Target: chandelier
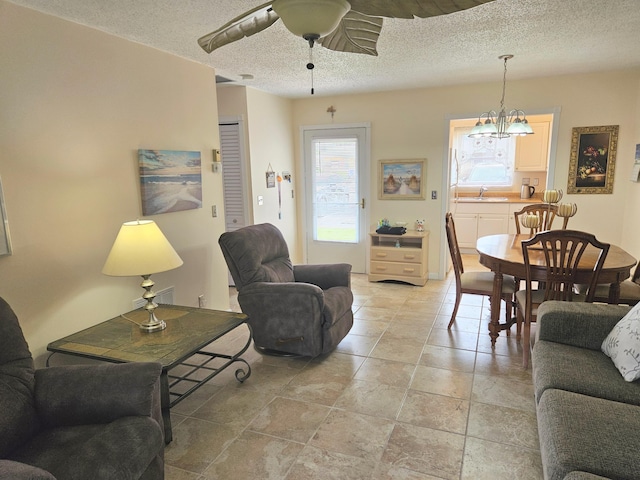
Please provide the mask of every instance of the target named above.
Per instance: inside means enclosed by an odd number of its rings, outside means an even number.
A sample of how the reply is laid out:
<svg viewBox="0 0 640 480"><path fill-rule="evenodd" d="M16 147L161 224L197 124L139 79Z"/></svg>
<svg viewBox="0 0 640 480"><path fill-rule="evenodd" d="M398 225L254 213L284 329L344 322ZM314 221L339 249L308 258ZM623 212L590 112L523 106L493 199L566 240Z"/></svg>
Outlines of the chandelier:
<svg viewBox="0 0 640 480"><path fill-rule="evenodd" d="M516 109L512 110L507 113L504 107L504 102L506 86L507 62L514 55L502 55L498 58L504 61L504 69L502 95L499 114L493 110L483 113L479 116L478 121L471 131L469 137L475 138L479 137L506 138L513 136L521 136L534 134L533 130L526 119L524 111Z"/></svg>

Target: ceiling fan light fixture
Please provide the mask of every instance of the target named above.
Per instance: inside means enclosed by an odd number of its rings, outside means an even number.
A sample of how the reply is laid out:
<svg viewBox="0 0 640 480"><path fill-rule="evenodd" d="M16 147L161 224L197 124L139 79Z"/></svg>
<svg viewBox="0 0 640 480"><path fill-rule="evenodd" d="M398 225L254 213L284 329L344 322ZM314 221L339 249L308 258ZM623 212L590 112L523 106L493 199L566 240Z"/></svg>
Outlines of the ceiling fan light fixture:
<svg viewBox="0 0 640 480"><path fill-rule="evenodd" d="M344 16L351 8L350 2L344 0L275 0L272 5L274 10L282 20L286 28L295 35L303 37L310 34L315 34L322 37L334 31Z"/></svg>

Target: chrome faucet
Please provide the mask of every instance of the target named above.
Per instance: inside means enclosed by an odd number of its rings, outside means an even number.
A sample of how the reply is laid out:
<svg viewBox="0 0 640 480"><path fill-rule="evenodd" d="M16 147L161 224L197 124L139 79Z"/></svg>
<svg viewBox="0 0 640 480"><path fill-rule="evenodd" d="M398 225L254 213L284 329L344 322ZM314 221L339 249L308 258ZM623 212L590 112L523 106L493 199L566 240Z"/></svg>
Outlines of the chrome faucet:
<svg viewBox="0 0 640 480"><path fill-rule="evenodd" d="M488 189L486 186L482 185L480 189L479 196L481 198L483 198L484 193L489 190Z"/></svg>

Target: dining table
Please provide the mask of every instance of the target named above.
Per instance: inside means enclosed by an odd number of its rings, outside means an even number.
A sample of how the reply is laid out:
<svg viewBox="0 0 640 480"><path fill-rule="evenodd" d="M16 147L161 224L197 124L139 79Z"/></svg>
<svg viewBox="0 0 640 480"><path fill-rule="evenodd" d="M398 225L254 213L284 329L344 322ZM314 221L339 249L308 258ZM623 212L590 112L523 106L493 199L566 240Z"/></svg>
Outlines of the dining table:
<svg viewBox="0 0 640 480"><path fill-rule="evenodd" d="M490 299L490 315L489 332L493 348L501 330L509 330L515 322L514 318L505 323L500 323L500 305L503 279L503 275L511 275L518 279L525 279L526 273L521 242L531 238L530 234L497 234L477 238L476 249L479 255L479 263L494 272L493 290ZM598 278L598 284L610 284L609 293L609 303L614 304L618 303L620 292L620 283L630 276L631 270L636 263L636 259L623 249L615 245L611 244L606 258ZM590 245L585 251L578 268L576 279L576 284L588 284L597 258L597 250ZM538 251L530 251L529 259L532 281L544 281L546 276L546 261L542 250Z"/></svg>

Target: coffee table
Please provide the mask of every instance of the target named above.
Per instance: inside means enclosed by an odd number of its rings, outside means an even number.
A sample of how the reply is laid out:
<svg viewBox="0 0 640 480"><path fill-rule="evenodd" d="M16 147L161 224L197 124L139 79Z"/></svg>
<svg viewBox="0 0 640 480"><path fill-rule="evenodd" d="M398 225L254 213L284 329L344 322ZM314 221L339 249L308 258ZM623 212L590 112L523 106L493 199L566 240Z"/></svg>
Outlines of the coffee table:
<svg viewBox="0 0 640 480"><path fill-rule="evenodd" d="M162 365L161 384L161 400L166 444L172 440L170 409L205 383L234 363L241 362L245 366L234 371L236 379L242 382L250 376L251 368L247 361L239 357L248 349L252 339L251 330L247 323L249 337L243 347L236 353L217 353L211 350L216 346L210 344L247 322L248 316L238 313L172 305L160 305L155 311L157 317L168 324L165 330L149 333L144 332L136 325L147 319L148 313L142 308L129 312L53 342L46 347L52 353L47 360L47 366L55 352L114 363L139 362L157 362Z"/></svg>

